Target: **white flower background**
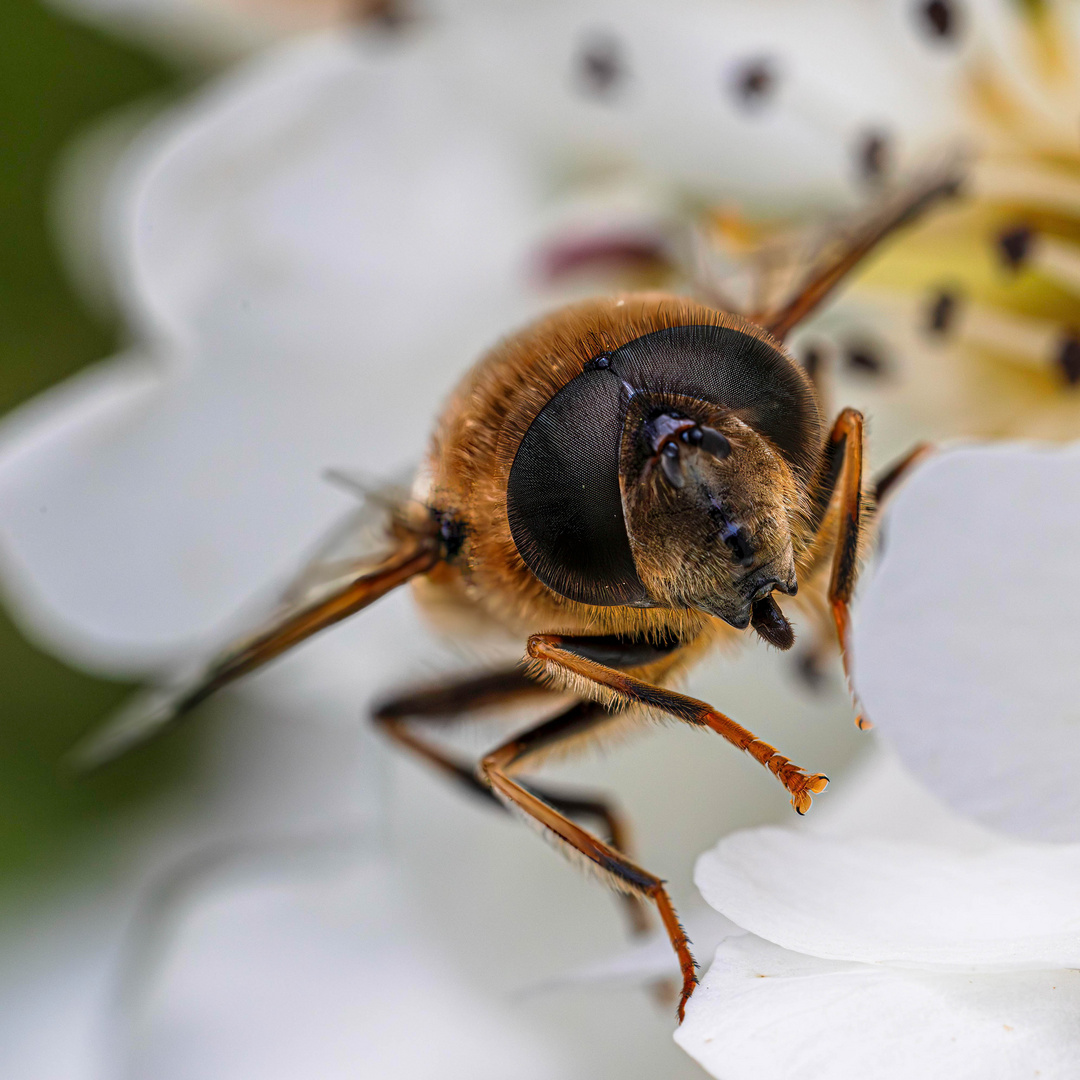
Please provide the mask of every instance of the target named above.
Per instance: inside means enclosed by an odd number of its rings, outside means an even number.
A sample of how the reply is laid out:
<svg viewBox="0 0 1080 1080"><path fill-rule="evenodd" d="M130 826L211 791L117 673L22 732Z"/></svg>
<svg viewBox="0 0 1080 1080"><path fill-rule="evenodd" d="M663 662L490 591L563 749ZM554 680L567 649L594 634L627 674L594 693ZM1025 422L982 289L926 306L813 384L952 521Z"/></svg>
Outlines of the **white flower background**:
<svg viewBox="0 0 1080 1080"><path fill-rule="evenodd" d="M138 133L102 190L100 247L79 257L84 275L105 279L130 328L131 346L13 413L0 429L0 583L25 631L67 660L106 675L151 678L227 636L247 604L267 595L351 502L319 477L331 465L394 478L418 461L441 400L480 352L502 334L596 281L555 289L536 280L535 254L546 241L586 222L650 228L705 200L790 212L850 205L861 195L851 152L864 132L885 127L905 163L965 131L954 81L967 52L1009 18L1003 7L982 3L957 48L927 43L908 4L778 1L767 4L445 4L399 36L347 26L266 46L266 27L239 29L225 52L252 54ZM724 940L677 1041L710 1072L723 1077L899 1076L867 1067L904 1034L903 1018L1003 1009L1028 1040L1010 1057L974 1024L958 1050L938 1028L895 1068L919 1076L1068 1075L1078 988L1062 976L1062 1005L1032 1006L1080 951L1068 900L1077 878L1073 841L1071 620L1055 616L1078 592L1067 554L1079 523L1059 509L1076 486L1076 456L973 450L932 464L896 502L884 564L857 627L857 683L876 722L912 771L959 811L1024 837L1012 847L954 819L899 772L844 803L838 795L866 748L841 687L810 700L763 646L708 662L691 686L799 761L834 777L819 832L739 832L698 863L704 908L689 880L694 857L736 829L790 822L785 797L754 764L690 731L656 730L598 760L552 769L578 785L615 790L634 822L643 864L665 876L697 932L701 962ZM672 1010L633 988L566 976L623 949L614 903L525 831L392 754L362 723L365 706L385 690L486 658L432 638L401 593L251 679L192 722L213 728L196 787L117 829L112 862L85 887L8 924L0 945L4 1075L44 1077L692 1077L701 1069L670 1040ZM86 3L86 16L109 21L136 7L158 41L176 43L178 24L205 40L207 4ZM574 72L581 49L598 34L616 36L627 74L610 95L583 95ZM933 882L976 849L988 882L1021 881L966 937L957 928L983 878ZM748 111L729 90L740 66L765 56L785 75L767 113ZM886 918L917 871L944 914L939 930L904 907L910 926ZM884 419L874 458L885 461L917 427ZM956 726L960 697L981 681L982 697ZM800 896L821 924L791 931ZM943 961L918 937L937 934L956 949ZM845 816L872 821L864 834L841 826ZM748 992L747 971L778 976ZM956 991L957 972L985 981ZM844 919L844 897L868 919Z"/></svg>

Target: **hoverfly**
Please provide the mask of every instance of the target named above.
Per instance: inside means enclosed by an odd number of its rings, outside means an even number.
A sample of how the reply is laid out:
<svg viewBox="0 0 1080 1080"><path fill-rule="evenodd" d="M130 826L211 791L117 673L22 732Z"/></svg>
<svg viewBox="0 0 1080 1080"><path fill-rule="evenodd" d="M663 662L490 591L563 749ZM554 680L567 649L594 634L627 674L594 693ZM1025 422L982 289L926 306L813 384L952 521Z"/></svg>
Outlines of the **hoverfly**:
<svg viewBox="0 0 1080 1080"><path fill-rule="evenodd" d="M662 880L632 861L618 816L603 802L570 798L519 778L519 774L552 748L657 714L710 730L746 752L776 776L801 815L828 778L805 770L715 708L670 687L715 644L750 630L781 650L792 647L794 633L774 595L778 593L833 622L843 654L862 541L874 501L919 454L914 451L872 491L862 482L863 417L846 408L826 427L814 381L785 348L784 339L885 236L958 186L953 168L922 177L831 241L777 303L742 313L663 292L607 296L566 306L502 341L467 374L445 408L412 491L388 507L378 555L335 548L306 567L269 621L182 684L144 696L80 749L82 764L95 766L172 725L219 689L410 581L421 604L462 611L526 643L520 665L399 696L376 707L373 717L389 736L473 792L519 813L626 897L634 927L646 926L646 905L654 904L683 972L678 1019L696 983L694 958ZM501 744L472 768L418 735L421 724L546 690L575 696L571 707ZM600 820L605 838L584 829L581 818Z"/></svg>

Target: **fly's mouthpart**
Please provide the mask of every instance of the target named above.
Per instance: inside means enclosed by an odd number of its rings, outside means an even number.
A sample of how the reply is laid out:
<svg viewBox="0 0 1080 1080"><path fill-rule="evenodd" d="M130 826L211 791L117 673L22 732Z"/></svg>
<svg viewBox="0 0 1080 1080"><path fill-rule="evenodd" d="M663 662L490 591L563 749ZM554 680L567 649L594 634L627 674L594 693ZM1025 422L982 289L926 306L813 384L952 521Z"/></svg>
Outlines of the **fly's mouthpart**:
<svg viewBox="0 0 1080 1080"><path fill-rule="evenodd" d="M760 637L770 644L784 651L788 650L793 646L795 639L794 631L770 593L754 602L751 609L751 624Z"/></svg>

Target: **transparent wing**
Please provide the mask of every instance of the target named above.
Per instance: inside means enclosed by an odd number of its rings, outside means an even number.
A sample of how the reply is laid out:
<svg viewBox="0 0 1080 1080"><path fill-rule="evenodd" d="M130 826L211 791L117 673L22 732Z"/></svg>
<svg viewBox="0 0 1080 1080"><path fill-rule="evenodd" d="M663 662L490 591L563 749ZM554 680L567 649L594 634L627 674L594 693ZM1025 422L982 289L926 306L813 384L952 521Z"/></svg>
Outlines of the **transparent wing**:
<svg viewBox="0 0 1080 1080"><path fill-rule="evenodd" d="M851 270L891 233L919 217L940 200L958 194L965 170L964 160L956 155L880 195L870 205L852 213L807 226L782 228L757 233L744 223L719 214L697 229L690 241L691 272L700 290L716 305L743 315L763 326L781 340L820 305Z"/></svg>
<svg viewBox="0 0 1080 1080"><path fill-rule="evenodd" d="M255 619L250 630L209 660L158 686L136 695L130 703L72 751L71 762L80 771L96 768L163 732L222 687L260 667L320 631L352 615L411 578L429 570L441 559L441 546L429 514L396 489L364 490L364 502L329 532L282 593L277 605L260 619Z"/></svg>
<svg viewBox="0 0 1080 1080"><path fill-rule="evenodd" d="M364 477L341 470L330 470L325 474L327 479L359 497L359 505L333 526L315 546L307 559L281 591L275 617L283 618L347 584L391 555L400 543L398 522L412 523L422 516L410 502L407 487L376 484Z"/></svg>

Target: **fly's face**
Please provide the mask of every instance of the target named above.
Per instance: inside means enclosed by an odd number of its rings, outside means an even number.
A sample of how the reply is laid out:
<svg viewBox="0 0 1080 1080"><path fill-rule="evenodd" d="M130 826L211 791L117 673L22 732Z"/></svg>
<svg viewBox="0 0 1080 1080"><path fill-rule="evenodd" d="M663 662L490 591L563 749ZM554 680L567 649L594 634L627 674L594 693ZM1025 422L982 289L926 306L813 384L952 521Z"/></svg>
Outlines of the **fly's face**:
<svg viewBox="0 0 1080 1080"><path fill-rule="evenodd" d="M769 442L731 412L707 402L670 395L638 394L630 403L622 435L620 479L628 537L639 575L650 595L666 605L701 609L742 630L751 623L772 644L787 648L794 638L770 596L774 590L793 596L797 587L792 536L798 493L790 469Z"/></svg>

